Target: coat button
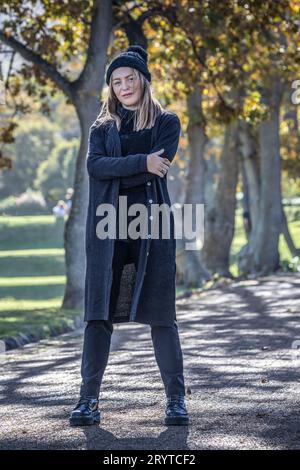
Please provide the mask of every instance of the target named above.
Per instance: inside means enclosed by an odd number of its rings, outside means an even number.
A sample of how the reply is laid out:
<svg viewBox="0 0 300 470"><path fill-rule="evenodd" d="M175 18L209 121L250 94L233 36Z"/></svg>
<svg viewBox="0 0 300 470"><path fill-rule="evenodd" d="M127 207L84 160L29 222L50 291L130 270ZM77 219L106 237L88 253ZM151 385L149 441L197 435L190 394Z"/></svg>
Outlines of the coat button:
<svg viewBox="0 0 300 470"><path fill-rule="evenodd" d="M151 185L151 181L148 181L147 184L149 187Z"/></svg>
<svg viewBox="0 0 300 470"><path fill-rule="evenodd" d="M153 220L153 216L152 215L148 217L150 218L148 219Z"/></svg>
<svg viewBox="0 0 300 470"><path fill-rule="evenodd" d="M147 252L147 257L149 254L149 252Z"/></svg>
<svg viewBox="0 0 300 470"><path fill-rule="evenodd" d="M151 199L149 199L149 203L152 203L154 201Z"/></svg>
<svg viewBox="0 0 300 470"><path fill-rule="evenodd" d="M148 238L151 238L151 234L148 234Z"/></svg>

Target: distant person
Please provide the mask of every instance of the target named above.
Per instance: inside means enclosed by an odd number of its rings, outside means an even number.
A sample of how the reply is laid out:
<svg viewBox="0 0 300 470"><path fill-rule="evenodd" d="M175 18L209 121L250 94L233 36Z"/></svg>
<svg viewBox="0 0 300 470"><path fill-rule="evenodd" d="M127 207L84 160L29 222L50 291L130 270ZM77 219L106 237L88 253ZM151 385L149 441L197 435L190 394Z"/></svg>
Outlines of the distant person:
<svg viewBox="0 0 300 470"><path fill-rule="evenodd" d="M74 192L74 189L70 187L71 188L68 188L65 196L66 200L67 209L67 213L69 214L72 206L72 200Z"/></svg>
<svg viewBox="0 0 300 470"><path fill-rule="evenodd" d="M54 206L52 210L54 215L58 218L63 218L68 212L68 207L64 200L59 200L56 206Z"/></svg>

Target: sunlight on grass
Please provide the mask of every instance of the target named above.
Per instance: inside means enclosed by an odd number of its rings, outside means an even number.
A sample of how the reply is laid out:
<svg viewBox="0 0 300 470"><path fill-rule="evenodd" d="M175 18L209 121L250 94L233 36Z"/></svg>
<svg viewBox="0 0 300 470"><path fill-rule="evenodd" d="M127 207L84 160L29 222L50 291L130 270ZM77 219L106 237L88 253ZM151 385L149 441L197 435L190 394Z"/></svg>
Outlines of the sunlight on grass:
<svg viewBox="0 0 300 470"><path fill-rule="evenodd" d="M16 227L32 225L38 226L43 225L54 225L58 222L59 223L54 215L43 215L39 216L34 215L24 216L12 216L0 216L1 224L2 224L8 227ZM65 216L65 221L67 218Z"/></svg>
<svg viewBox="0 0 300 470"><path fill-rule="evenodd" d="M21 300L7 297L7 298L0 300L0 312L8 310L21 310L19 311L28 310L43 309L51 308L60 307L62 301L61 297L44 300L34 300L36 299L28 300Z"/></svg>
<svg viewBox="0 0 300 470"><path fill-rule="evenodd" d="M9 257L14 257L43 256L64 256L64 249L62 248L54 248L50 249L38 249L16 250L1 250L0 253L0 258Z"/></svg>
<svg viewBox="0 0 300 470"><path fill-rule="evenodd" d="M55 285L61 285L65 284L66 280L66 276L46 276L38 277L28 276L26 277L21 277L3 278L5 277L0 278L0 287L20 286L24 286Z"/></svg>

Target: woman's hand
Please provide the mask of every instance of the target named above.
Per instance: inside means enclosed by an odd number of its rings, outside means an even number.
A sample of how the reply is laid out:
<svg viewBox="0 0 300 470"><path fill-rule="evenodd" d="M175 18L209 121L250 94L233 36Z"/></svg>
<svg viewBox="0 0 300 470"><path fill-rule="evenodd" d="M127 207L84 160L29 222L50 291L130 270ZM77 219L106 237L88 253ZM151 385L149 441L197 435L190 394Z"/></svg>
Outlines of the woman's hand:
<svg viewBox="0 0 300 470"><path fill-rule="evenodd" d="M167 158L163 158L159 156L164 150L165 149L161 149L161 150L155 152L147 155L147 168L149 172L157 175L163 178L169 169L171 163L170 162Z"/></svg>

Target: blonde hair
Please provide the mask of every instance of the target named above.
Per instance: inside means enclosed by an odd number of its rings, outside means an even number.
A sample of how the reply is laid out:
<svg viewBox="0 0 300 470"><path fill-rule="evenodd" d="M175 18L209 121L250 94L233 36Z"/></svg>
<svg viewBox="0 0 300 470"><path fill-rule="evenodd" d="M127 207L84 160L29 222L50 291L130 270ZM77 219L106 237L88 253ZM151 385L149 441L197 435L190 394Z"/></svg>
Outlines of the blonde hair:
<svg viewBox="0 0 300 470"><path fill-rule="evenodd" d="M162 105L159 102L153 95L150 82L136 69L132 67L132 71L136 77L141 81L141 95L139 105L135 114L134 131L138 131L144 129L150 129L153 127L157 117L163 109ZM121 124L121 120L117 112L117 106L119 101L114 92L112 84L112 75L109 82L107 98L103 103L99 114L95 122L97 127L106 123L112 120L115 120L118 130L120 130Z"/></svg>

